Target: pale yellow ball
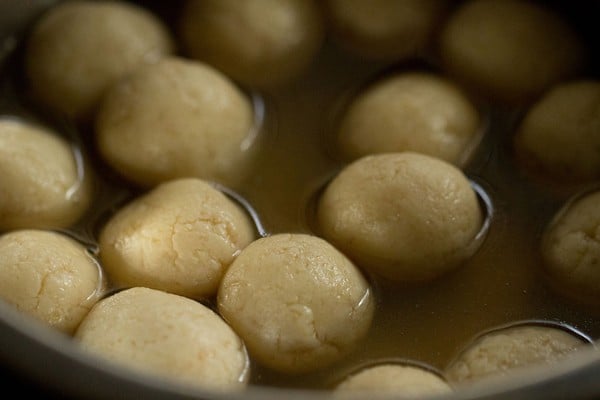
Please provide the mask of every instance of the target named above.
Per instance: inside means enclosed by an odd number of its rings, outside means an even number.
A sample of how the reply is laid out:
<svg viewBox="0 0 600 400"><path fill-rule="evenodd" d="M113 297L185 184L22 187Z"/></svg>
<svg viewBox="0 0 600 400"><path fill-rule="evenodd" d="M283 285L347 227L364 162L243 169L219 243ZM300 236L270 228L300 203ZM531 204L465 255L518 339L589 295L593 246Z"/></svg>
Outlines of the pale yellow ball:
<svg viewBox="0 0 600 400"><path fill-rule="evenodd" d="M324 4L328 13L330 27L336 42L347 50L365 58L380 60L403 60L425 55L437 30L443 21L449 2L444 0L373 0L369 1L359 0L326 0Z"/></svg>
<svg viewBox="0 0 600 400"><path fill-rule="evenodd" d="M245 342L251 357L264 366L288 374L294 374L318 370L339 360L357 346L369 330L374 311L374 299L370 286L361 273L344 255L323 239L308 234L287 234L281 233L256 240L242 251L226 272L218 292L218 310Z"/></svg>
<svg viewBox="0 0 600 400"><path fill-rule="evenodd" d="M532 169L554 180L571 181L590 181L600 177L600 153L597 149L600 145L600 81L582 80L562 83L555 86L541 97L527 112L515 135L514 145L519 161L524 167Z"/></svg>
<svg viewBox="0 0 600 400"><path fill-rule="evenodd" d="M517 375L528 368L550 366L561 361L587 344L583 339L559 327L539 325L528 325L524 324L488 332L469 344L464 350L446 369L446 375L449 381L455 384L466 384L488 379L500 379Z"/></svg>
<svg viewBox="0 0 600 400"><path fill-rule="evenodd" d="M240 206L206 182L192 177L162 183L149 192L134 199L114 214L102 229L99 240L100 258L109 278L119 287L144 286L198 299L209 298L215 295L224 273L238 253L254 239L255 228L250 218Z"/></svg>
<svg viewBox="0 0 600 400"><path fill-rule="evenodd" d="M51 128L22 120L1 118L0 126L0 231L23 228L67 228L79 221L89 208L93 199L92 174L88 164L83 156L75 146Z"/></svg>
<svg viewBox="0 0 600 400"><path fill-rule="evenodd" d="M459 5L458 9L449 18L440 35L439 43L442 65L453 75L465 82L481 94L504 103L519 104L531 101L548 87L579 72L585 63L585 51L580 39L575 32L560 15L541 5L534 2L518 0L471 0Z"/></svg>
<svg viewBox="0 0 600 400"><path fill-rule="evenodd" d="M75 334L76 344L92 354L132 370L194 388L215 391L237 391L245 388L249 375L249 361L243 343L233 330L214 312L203 304L187 298L148 288L135 287L119 292L98 302L82 322Z"/></svg>
<svg viewBox="0 0 600 400"><path fill-rule="evenodd" d="M443 395L451 394L453 390L449 384L440 376L423 368L408 365L396 364L386 364L371 366L363 369L348 376L335 387L335 392L342 394L345 393L353 394L360 393L365 394L369 393L375 395L392 395L396 398L400 399Z"/></svg>
<svg viewBox="0 0 600 400"><path fill-rule="evenodd" d="M254 124L253 108L249 98L223 74L207 64L178 57L167 57L156 63L138 69L110 89L99 110L95 125L96 142L103 159L115 170L136 184L148 187L168 180L191 176L214 181L230 186L242 179L252 156L252 143Z"/></svg>
<svg viewBox="0 0 600 400"><path fill-rule="evenodd" d="M174 51L173 41L167 28L159 18L147 10L129 3L113 1L67 1L54 5L36 21L26 42L25 53L25 66L30 87L35 97L46 107L63 116L78 119L91 119L101 98L107 89L119 79L141 65L154 62L161 57Z"/></svg>
<svg viewBox="0 0 600 400"><path fill-rule="evenodd" d="M343 158L351 160L370 154L409 151L430 155L458 165L464 165L476 146L480 128L480 120L479 113L475 106L460 88L451 81L442 76L431 73L417 72L410 72L393 75L380 80L367 88L356 96L342 116L338 131L337 141Z"/></svg>
<svg viewBox="0 0 600 400"><path fill-rule="evenodd" d="M553 287L559 292L577 301L597 307L600 306L600 192L594 191L579 196L575 196L558 211L552 220L548 222L541 246L541 251L544 262L544 268Z"/></svg>
<svg viewBox="0 0 600 400"><path fill-rule="evenodd" d="M393 281L422 281L434 279L458 267L470 257L477 248L476 238L482 227L483 215L477 196L466 176L455 166L439 159L417 153L403 152L365 156L344 167L328 184L318 202L317 213L318 232L325 238L334 244L363 268Z"/></svg>
<svg viewBox="0 0 600 400"><path fill-rule="evenodd" d="M188 0L184 6L179 23L179 35L187 56L209 63L235 80L245 85L253 87L268 88L288 83L307 69L320 49L325 37L325 29L319 7L313 0L200 0Z"/></svg>
<svg viewBox="0 0 600 400"><path fill-rule="evenodd" d="M37 319L47 325L67 334L71 334L92 307L104 293L104 281L100 266L84 245L68 236L51 230L15 230L0 236L0 297L20 311Z"/></svg>

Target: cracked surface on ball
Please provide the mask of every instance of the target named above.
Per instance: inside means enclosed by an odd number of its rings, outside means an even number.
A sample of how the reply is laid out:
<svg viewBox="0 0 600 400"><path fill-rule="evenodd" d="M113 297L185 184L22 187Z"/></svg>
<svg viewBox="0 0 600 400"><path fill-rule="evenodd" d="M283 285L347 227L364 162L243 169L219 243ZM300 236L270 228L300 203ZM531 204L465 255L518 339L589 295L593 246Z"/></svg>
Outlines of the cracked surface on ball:
<svg viewBox="0 0 600 400"><path fill-rule="evenodd" d="M102 229L99 240L100 258L109 278L119 286L144 286L194 298L207 298L214 295L225 270L241 250L253 240L255 235L253 222L237 204L206 182L193 178L185 178L164 183L139 198L134 199L115 214Z"/></svg>
<svg viewBox="0 0 600 400"><path fill-rule="evenodd" d="M314 236L303 234L279 234L257 240L244 249L227 271L218 292L218 310L244 340L251 355L262 364L274 369L289 373L305 372L321 368L341 358L363 338L370 326L374 308L370 287L357 268L343 255L327 242Z"/></svg>
<svg viewBox="0 0 600 400"><path fill-rule="evenodd" d="M509 328L493 331L481 337L467 348L446 370L446 374L449 381L455 383L466 383L488 378L508 376L517 373L519 369L536 365L549 365L556 363L585 344L581 338L562 329L548 326L515 326Z"/></svg>
<svg viewBox="0 0 600 400"><path fill-rule="evenodd" d="M90 309L103 294L104 284L100 268L84 246L67 236L53 231L35 230L16 230L0 236L0 296L19 310L35 317L52 327L70 335Z"/></svg>
<svg viewBox="0 0 600 400"><path fill-rule="evenodd" d="M544 267L550 278L552 286L562 293L576 300L596 306L600 306L600 192L591 192L568 203L557 213L555 218L548 226L543 239L541 249L544 261Z"/></svg>

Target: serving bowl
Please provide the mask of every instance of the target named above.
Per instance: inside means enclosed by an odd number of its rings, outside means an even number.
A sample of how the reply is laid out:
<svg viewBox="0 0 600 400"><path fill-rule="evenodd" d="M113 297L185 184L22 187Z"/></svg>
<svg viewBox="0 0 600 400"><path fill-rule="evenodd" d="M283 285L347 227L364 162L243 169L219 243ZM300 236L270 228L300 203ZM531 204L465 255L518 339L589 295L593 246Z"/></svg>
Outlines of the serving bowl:
<svg viewBox="0 0 600 400"><path fill-rule="evenodd" d="M242 393L217 393L184 387L107 363L81 351L67 338L25 317L4 303L0 303L0 356L5 372L5 383L25 392L34 391L46 397L104 399L115 398L184 399L267 399L271 398L328 399L333 396L329 392L303 387L299 382L312 377L281 377L264 372L266 382L281 379L284 383L280 385L253 385ZM263 94L267 110L267 125L285 127L312 113L332 100L326 125L336 122L333 118L353 91L365 82L365 78L385 73L391 68L411 68L422 64L389 65L378 63L363 63L329 47L303 82L278 92ZM532 368L512 379L471 385L442 398L453 399L591 399L600 396L600 355L592 349L557 365ZM492 112L485 128L497 131L480 143L482 151L471 162L470 173L477 182L490 193L494 227L485 245L488 251L510 236L508 208L504 190L511 186L510 182L490 180L487 174L506 160L494 150L507 145L500 133L518 121L519 112L502 110L498 113ZM5 0L0 2L0 58L6 64L19 54L22 36L31 22L55 1L35 1L21 2ZM478 328L463 336L472 336L484 328L517 320L489 297L483 310L475 303L464 310L446 310L446 316L456 312L457 324L472 319L484 318L473 325ZM598 31L591 21L599 3L573 5L554 1L553 5L573 19L589 39ZM599 332L593 314L580 314L569 306L555 306L544 311L553 320L582 326ZM266 226L272 231L309 228L297 222L297 210L293 207L292 216L275 218L270 227L268 217ZM316 77L336 64L338 56L354 67L339 73L338 80L326 84ZM10 99L11 94L0 102L4 111L24 111ZM413 299L418 306L432 301L429 296L415 293ZM547 217L555 208L556 203L548 202L538 211ZM311 129L328 129L315 125L321 121L319 113L315 119L304 123ZM597 65L597 47L591 38L592 65ZM535 313L527 311L513 313L519 318L533 319ZM442 294L453 291L451 284L441 284L437 288ZM431 338L423 338L429 345L446 333L439 331ZM315 90L322 90L320 103L311 104ZM538 232L539 225L521 233L522 237ZM296 144L290 137L280 137L289 148ZM311 193L301 193L305 202L310 203ZM408 334L416 337L421 328L413 328ZM384 286L388 298L396 289ZM353 79L361 81L348 89L347 83ZM525 286L522 290L540 290L538 286ZM268 205L264 200L259 206L259 212ZM157 9L170 8L150 2ZM515 292L507 289L506 297L514 296ZM407 351L412 359L420 353ZM310 182L313 189L322 183ZM501 178L510 180L511 173ZM492 313L487 320L482 315ZM544 219L540 215L532 221ZM265 179L276 180L274 175ZM493 123L503 121L499 127ZM511 308L522 300L517 299ZM320 142L314 138L312 144ZM474 295L475 300L484 301Z"/></svg>

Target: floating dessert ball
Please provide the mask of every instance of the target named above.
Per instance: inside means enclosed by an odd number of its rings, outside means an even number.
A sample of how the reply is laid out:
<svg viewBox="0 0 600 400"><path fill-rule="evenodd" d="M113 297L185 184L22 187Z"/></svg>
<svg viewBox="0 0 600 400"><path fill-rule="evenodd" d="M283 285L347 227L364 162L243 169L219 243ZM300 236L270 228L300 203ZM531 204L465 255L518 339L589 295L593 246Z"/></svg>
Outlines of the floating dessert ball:
<svg viewBox="0 0 600 400"><path fill-rule="evenodd" d="M36 318L49 326L70 335L92 307L104 293L104 281L98 264L84 245L61 233L52 231L27 229L11 231L0 236L0 297L20 311Z"/></svg>
<svg viewBox="0 0 600 400"><path fill-rule="evenodd" d="M138 69L109 90L96 119L96 138L100 152L107 163L124 176L138 185L151 186L172 179L192 176L233 186L243 176L252 153L250 140L254 126L253 108L249 98L219 71L206 64L177 57L167 57L156 63Z"/></svg>
<svg viewBox="0 0 600 400"><path fill-rule="evenodd" d="M77 153L74 146L50 128L21 120L2 117L0 123L0 231L23 228L66 228L77 222L88 209L92 199L92 189L90 175L81 153Z"/></svg>
<svg viewBox="0 0 600 400"><path fill-rule="evenodd" d="M477 237L482 227L483 215L479 205L477 195L466 176L455 166L437 158L417 153L403 152L365 156L344 167L328 184L317 203L317 229L322 236L334 244L363 268L394 281L422 281L434 279L457 267L471 256L477 247Z"/></svg>
<svg viewBox="0 0 600 400"><path fill-rule="evenodd" d="M452 388L441 376L424 368L410 365L387 363L365 368L348 376L335 387L336 392L345 393L368 392L368 393L393 395L399 398L413 398L418 397L443 395L452 393Z"/></svg>
<svg viewBox="0 0 600 400"><path fill-rule="evenodd" d="M286 234L282 233L258 239L242 250L226 272L218 292L218 310L223 317L243 339L251 357L264 366L290 374L307 372L320 369L342 358L362 340L370 327L374 309L374 300L368 283L357 268L345 256L324 240L308 234Z"/></svg>
<svg viewBox="0 0 600 400"><path fill-rule="evenodd" d="M329 23L336 42L348 50L368 59L385 59L402 60L423 55L427 49L442 21L450 2L443 0L377 0L373 1L351 0L329 0L324 2L329 18Z"/></svg>
<svg viewBox="0 0 600 400"><path fill-rule="evenodd" d="M514 144L517 155L522 164L539 171L552 179L572 181L592 180L600 177L600 153L597 149L600 145L600 81L588 80L580 80L561 83L553 87L546 93L528 110L515 135Z"/></svg>
<svg viewBox="0 0 600 400"><path fill-rule="evenodd" d="M585 57L582 43L572 28L563 20L562 16L534 2L515 0L472 0L464 3L451 15L440 35L439 44L442 63L449 72L468 84L480 93L505 103L516 104L530 101L550 86L579 72L583 66Z"/></svg>
<svg viewBox="0 0 600 400"><path fill-rule="evenodd" d="M544 267L552 285L556 290L577 301L595 306L600 306L600 192L594 191L579 196L575 196L557 212L555 217L547 226L542 243L541 250L544 262Z"/></svg>
<svg viewBox="0 0 600 400"><path fill-rule="evenodd" d="M192 387L221 391L239 390L245 387L248 378L249 364L244 345L232 329L212 310L200 303L188 298L148 288L134 287L114 294L97 303L82 322L74 336L76 342L82 349L118 365Z"/></svg>
<svg viewBox="0 0 600 400"><path fill-rule="evenodd" d="M113 1L70 1L60 3L48 9L34 25L31 34L27 37L25 64L28 81L34 96L46 107L61 115L77 119L87 119L92 117L96 107L107 88L120 78L143 64L154 62L161 57L174 51L169 31L162 21L147 10L129 3Z"/></svg>
<svg viewBox="0 0 600 400"><path fill-rule="evenodd" d="M179 36L187 55L193 58L209 63L240 83L253 87L271 87L287 83L300 74L309 66L322 44L325 30L317 1L309 0L245 0L241 2L234 0L188 0L183 9L179 23Z"/></svg>
<svg viewBox="0 0 600 400"><path fill-rule="evenodd" d="M237 254L254 239L255 227L247 214L237 204L211 185L197 178L184 178L160 184L149 192L133 200L114 214L102 229L99 240L100 258L109 278L120 287L145 286L197 299L208 298L216 294L217 288L225 271Z"/></svg>
<svg viewBox="0 0 600 400"><path fill-rule="evenodd" d="M527 367L557 364L568 356L589 343L577 335L559 327L548 325L524 324L516 324L510 327L489 331L467 346L461 354L446 368L446 375L449 381L455 384L470 383L485 379L514 376Z"/></svg>
<svg viewBox="0 0 600 400"><path fill-rule="evenodd" d="M343 115L339 126L337 139L340 151L346 159L354 159L370 154L409 151L417 152L440 158L457 165L464 164L474 147L479 131L480 119L477 110L460 88L451 81L437 74L421 72L409 72L392 75L376 82L357 95Z"/></svg>

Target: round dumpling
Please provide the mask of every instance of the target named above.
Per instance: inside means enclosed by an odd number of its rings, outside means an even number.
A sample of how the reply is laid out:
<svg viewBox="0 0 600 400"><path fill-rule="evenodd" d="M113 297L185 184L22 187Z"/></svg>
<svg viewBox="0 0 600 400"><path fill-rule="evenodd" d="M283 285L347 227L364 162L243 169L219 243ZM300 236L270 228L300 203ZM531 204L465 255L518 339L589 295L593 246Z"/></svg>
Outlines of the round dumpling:
<svg viewBox="0 0 600 400"><path fill-rule="evenodd" d="M288 82L304 71L312 61L322 44L324 37L324 26L318 5L312 0L200 0L188 0L183 9L179 27L181 41L190 57L207 62L236 80L248 86L267 87L277 86Z"/></svg>
<svg viewBox="0 0 600 400"><path fill-rule="evenodd" d="M597 179L600 175L600 153L597 149L600 145L600 81L582 80L562 83L555 86L541 97L527 112L514 138L514 145L518 158L522 164L556 180L579 181Z"/></svg>
<svg viewBox="0 0 600 400"><path fill-rule="evenodd" d="M423 55L442 21L449 4L447 0L372 0L368 1L360 0L326 0L324 4L328 13L330 26L336 42L353 53L371 59L392 59L399 60Z"/></svg>
<svg viewBox="0 0 600 400"><path fill-rule="evenodd" d="M76 343L84 350L124 367L188 386L219 391L230 391L244 389L249 375L249 361L243 343L231 328L214 312L202 304L187 298L148 288L134 287L114 294L97 303L82 322L75 334Z"/></svg>
<svg viewBox="0 0 600 400"><path fill-rule="evenodd" d="M366 392L374 394L387 394L392 395L396 398L410 398L448 394L452 393L452 389L448 383L439 375L424 368L411 365L407 365L388 363L367 367L351 374L335 386L335 391L341 393L362 393Z"/></svg>
<svg viewBox="0 0 600 400"><path fill-rule="evenodd" d="M15 119L1 118L0 126L0 231L23 228L66 228L77 222L89 208L92 198L91 173L80 154L75 147L52 130L43 126Z"/></svg>
<svg viewBox="0 0 600 400"><path fill-rule="evenodd" d="M26 44L25 62L27 77L34 96L46 107L60 114L79 119L91 118L105 90L120 78L136 69L140 65L154 62L161 57L173 52L173 44L168 30L158 18L145 9L129 3L114 1L79 1L61 2L47 10L34 25Z"/></svg>
<svg viewBox="0 0 600 400"><path fill-rule="evenodd" d="M550 86L580 71L584 63L585 56L583 46L573 29L557 14L535 2L518 0L471 0L461 4L447 22L440 35L440 48L442 63L451 74L468 83L474 90L501 102L515 104L530 101Z"/></svg>
<svg viewBox="0 0 600 400"><path fill-rule="evenodd" d="M254 239L255 228L249 216L235 203L208 183L195 178L184 178L159 185L144 195L134 199L114 214L102 229L99 240L100 258L109 278L120 287L144 286L198 299L209 298L216 294L217 288L225 271L238 253Z"/></svg>
<svg viewBox="0 0 600 400"><path fill-rule="evenodd" d="M245 248L234 261L225 274L218 292L218 310L245 342L251 356L261 364L275 370L291 374L317 370L340 359L356 346L370 328L374 310L374 302L369 284L358 269L342 254L323 239L305 234L286 234L282 233L258 239Z"/></svg>
<svg viewBox="0 0 600 400"><path fill-rule="evenodd" d="M449 381L455 384L470 383L485 379L507 377L514 376L527 367L550 365L559 362L588 343L582 338L564 329L549 325L517 324L512 326L487 332L468 345L460 355L446 368L446 375Z"/></svg>
<svg viewBox="0 0 600 400"><path fill-rule="evenodd" d="M459 87L443 77L429 73L412 72L394 75L381 80L372 85L354 99L342 117L338 131L338 144L344 158L352 160L370 154L409 151L417 152L433 156L458 165L464 164L474 147L479 132L480 120L477 110Z"/></svg>
<svg viewBox="0 0 600 400"><path fill-rule="evenodd" d="M0 297L21 311L36 318L51 327L68 334L72 333L92 307L104 293L104 282L99 265L84 245L65 235L54 231L36 230L15 230L0 236Z"/></svg>
<svg viewBox="0 0 600 400"><path fill-rule="evenodd" d="M596 307L600 306L600 191L593 191L573 198L558 211L553 219L546 228L541 247L541 251L544 262L544 267L552 286L559 292L579 302L589 304Z"/></svg>
<svg viewBox="0 0 600 400"><path fill-rule="evenodd" d="M318 200L317 213L317 227L320 234L335 245L362 267L393 281L422 281L434 279L457 267L474 253L483 224L483 214L478 202L477 195L466 176L455 166L439 159L417 153L403 152L365 156L344 167L329 183Z"/></svg>
<svg viewBox="0 0 600 400"><path fill-rule="evenodd" d="M249 98L221 73L206 64L177 57L167 57L156 63L138 69L109 90L99 110L96 121L96 139L100 153L105 161L114 169L133 182L143 186L152 186L168 180L192 176L232 186L242 178L253 153L251 145L255 126L252 105Z"/></svg>

